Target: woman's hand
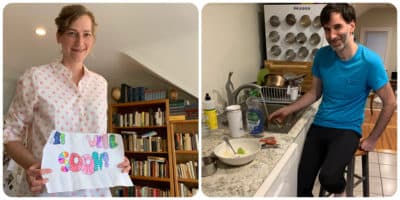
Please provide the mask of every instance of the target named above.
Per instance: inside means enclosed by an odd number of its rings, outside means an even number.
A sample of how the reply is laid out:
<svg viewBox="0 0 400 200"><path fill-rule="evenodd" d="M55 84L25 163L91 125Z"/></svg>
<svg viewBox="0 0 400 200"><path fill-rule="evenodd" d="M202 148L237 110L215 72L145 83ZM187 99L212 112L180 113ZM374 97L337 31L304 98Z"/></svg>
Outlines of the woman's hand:
<svg viewBox="0 0 400 200"><path fill-rule="evenodd" d="M36 162L27 169L26 170L26 175L27 181L29 185L30 191L35 194L43 192L45 184L46 182L47 184L48 180L47 178L43 178L42 175L46 174L51 173L51 169L41 169L41 164L38 162Z"/></svg>
<svg viewBox="0 0 400 200"><path fill-rule="evenodd" d="M122 172L125 173L129 173L129 172L131 169L131 165L129 159L126 157L125 156L123 162L119 163L117 167L122 169Z"/></svg>

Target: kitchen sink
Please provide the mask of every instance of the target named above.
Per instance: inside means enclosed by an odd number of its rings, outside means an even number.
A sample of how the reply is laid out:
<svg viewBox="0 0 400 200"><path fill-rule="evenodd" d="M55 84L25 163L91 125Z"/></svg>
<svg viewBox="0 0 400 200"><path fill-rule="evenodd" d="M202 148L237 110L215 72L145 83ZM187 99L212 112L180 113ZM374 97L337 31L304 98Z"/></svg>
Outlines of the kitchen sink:
<svg viewBox="0 0 400 200"><path fill-rule="evenodd" d="M290 130L296 123L298 120L303 114L306 109L304 108L300 110L290 114L291 115L288 115L282 123L278 124L271 121L266 121L264 129L268 132L283 133L287 134ZM275 104L269 103L271 104L266 104L269 114L285 106L287 106L287 104Z"/></svg>

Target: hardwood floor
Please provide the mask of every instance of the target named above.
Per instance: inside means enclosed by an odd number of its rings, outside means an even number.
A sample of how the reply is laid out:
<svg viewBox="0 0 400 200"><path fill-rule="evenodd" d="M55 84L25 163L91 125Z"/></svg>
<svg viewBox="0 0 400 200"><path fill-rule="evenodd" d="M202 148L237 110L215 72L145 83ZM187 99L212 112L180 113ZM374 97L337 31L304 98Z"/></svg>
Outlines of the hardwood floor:
<svg viewBox="0 0 400 200"><path fill-rule="evenodd" d="M376 145L376 151L379 152L397 153L397 110L393 115L389 123L384 131L384 132L378 140L377 144ZM363 133L363 137L367 137L375 124L380 113L380 110L376 109L375 108L372 117L370 111L371 110L367 109L365 111L365 117L364 122L362 126Z"/></svg>

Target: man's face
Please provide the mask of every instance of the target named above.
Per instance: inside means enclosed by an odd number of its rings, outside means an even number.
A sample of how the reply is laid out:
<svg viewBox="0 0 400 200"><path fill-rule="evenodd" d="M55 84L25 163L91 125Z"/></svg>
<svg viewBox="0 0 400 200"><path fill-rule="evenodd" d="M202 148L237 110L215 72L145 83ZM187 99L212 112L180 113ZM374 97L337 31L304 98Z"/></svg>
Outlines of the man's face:
<svg viewBox="0 0 400 200"><path fill-rule="evenodd" d="M341 51L347 47L349 43L353 39L352 32L353 34L355 28L355 24L354 21L347 23L346 22L343 18L341 14L339 13L333 12L335 13L331 13L330 20L328 23L323 26L325 33L326 40L327 40L330 45L336 52Z"/></svg>

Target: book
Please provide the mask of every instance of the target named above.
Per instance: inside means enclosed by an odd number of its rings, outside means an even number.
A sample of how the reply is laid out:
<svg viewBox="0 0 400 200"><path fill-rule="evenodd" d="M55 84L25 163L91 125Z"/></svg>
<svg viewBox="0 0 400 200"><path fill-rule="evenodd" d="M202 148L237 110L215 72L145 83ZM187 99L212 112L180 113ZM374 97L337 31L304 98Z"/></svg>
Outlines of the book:
<svg viewBox="0 0 400 200"><path fill-rule="evenodd" d="M155 131L151 131L146 133L140 136L142 137L143 138L144 138L157 135L158 133Z"/></svg>

